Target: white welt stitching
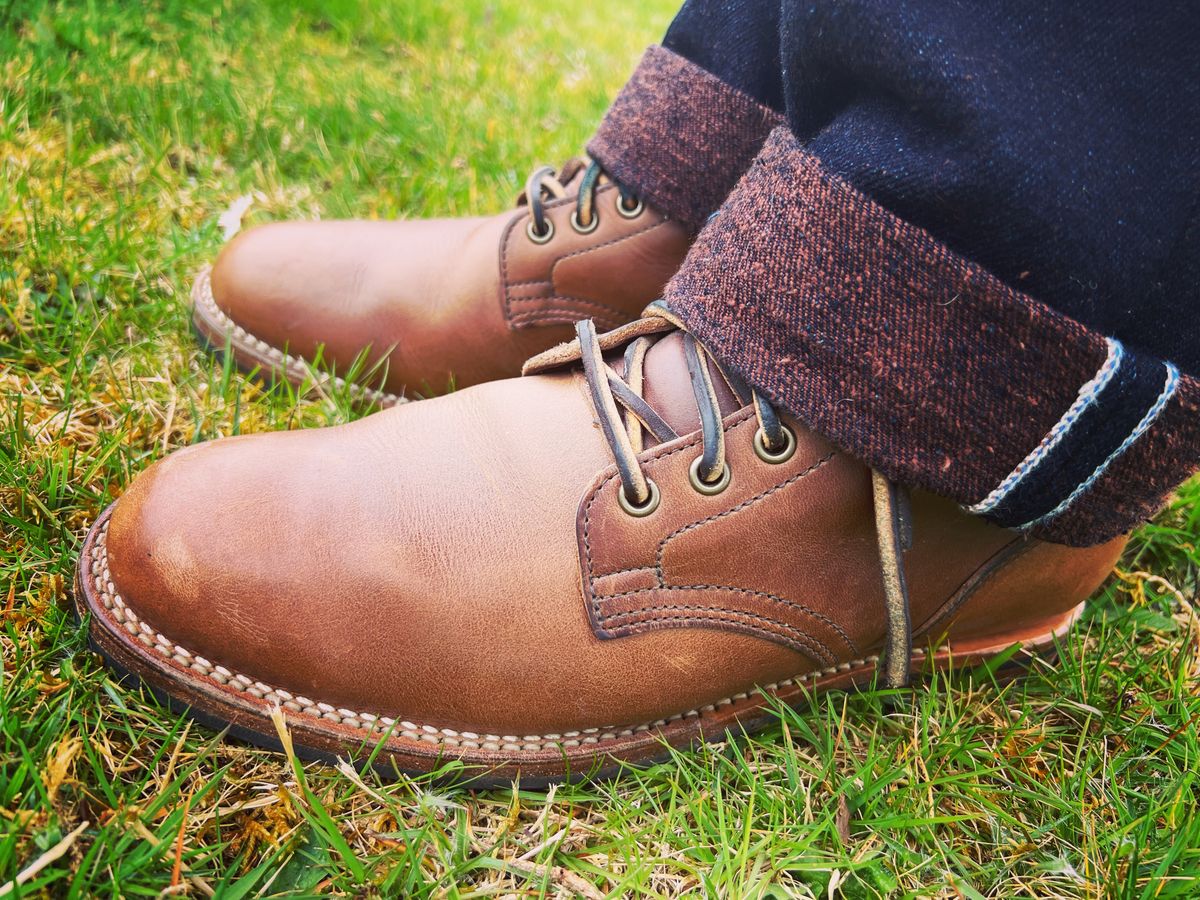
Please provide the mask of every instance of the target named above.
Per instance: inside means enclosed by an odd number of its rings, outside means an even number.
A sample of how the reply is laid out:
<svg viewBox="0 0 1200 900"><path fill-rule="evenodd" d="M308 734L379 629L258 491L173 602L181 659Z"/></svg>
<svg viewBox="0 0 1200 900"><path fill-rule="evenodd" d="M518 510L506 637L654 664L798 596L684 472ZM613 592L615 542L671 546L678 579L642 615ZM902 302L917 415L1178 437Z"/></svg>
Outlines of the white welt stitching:
<svg viewBox="0 0 1200 900"><path fill-rule="evenodd" d="M192 293L193 303L203 307L206 315L216 320L220 329L252 347L270 359L274 367L282 370L295 381L303 381L306 377L331 384L337 390L346 390L358 400L384 405L393 405L408 402L407 398L371 388L315 369L309 361L299 357L286 355L282 351L247 331L226 314L216 303L212 293L210 271L206 268L197 277Z"/></svg>
<svg viewBox="0 0 1200 900"><path fill-rule="evenodd" d="M588 728L577 731L522 736L487 734L455 730L336 707L276 688L210 661L167 638L138 617L116 590L109 573L106 547L107 521L97 535L91 550L90 568L92 583L104 606L120 626L147 649L245 696L279 705L294 714L303 714L370 732L387 732L414 741L488 751L533 751L579 747L633 736L687 718L695 718L720 708L748 701L753 692L741 692L707 705L651 722L625 727ZM763 686L760 691L769 693L860 667L879 663L879 655L871 655ZM914 659L923 658L924 651L914 649Z"/></svg>

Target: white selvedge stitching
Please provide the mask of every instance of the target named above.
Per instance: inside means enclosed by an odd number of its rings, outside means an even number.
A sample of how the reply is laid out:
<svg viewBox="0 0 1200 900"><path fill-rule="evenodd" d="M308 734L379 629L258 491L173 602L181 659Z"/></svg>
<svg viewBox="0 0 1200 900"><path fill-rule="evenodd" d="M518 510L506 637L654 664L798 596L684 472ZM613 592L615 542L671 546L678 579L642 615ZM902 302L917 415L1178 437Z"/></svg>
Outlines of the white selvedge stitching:
<svg viewBox="0 0 1200 900"><path fill-rule="evenodd" d="M382 405L394 405L409 402L407 398L368 387L315 369L311 363L301 357L290 356L244 329L225 313L216 303L212 294L210 271L206 268L198 276L192 291L193 304L204 306L205 312L216 320L218 329L251 346L269 358L274 366L283 369L285 373L298 381L311 378L320 383L328 383L338 390L344 389L357 399Z"/></svg>
<svg viewBox="0 0 1200 900"><path fill-rule="evenodd" d="M696 718L720 708L748 701L754 692L741 692L706 705L651 722L625 727L588 728L577 731L525 736L485 734L424 725L380 715L340 708L274 687L214 663L167 638L138 617L115 589L109 573L106 548L107 521L98 532L91 550L91 580L105 608L122 628L146 648L227 688L258 700L277 704L289 712L310 716L366 731L387 732L414 741L496 752L557 750L574 748L627 738L687 718ZM767 694L878 662L880 656L871 655L763 686L757 690ZM923 659L924 650L914 649L914 660Z"/></svg>
<svg viewBox="0 0 1200 900"><path fill-rule="evenodd" d="M1096 400L1110 382L1123 357L1123 347L1119 341L1106 337L1107 353L1105 361L1093 377L1081 387L1075 400L1067 411L1033 451L990 493L980 502L965 508L967 512L978 515L991 511L1027 476L1039 466L1062 440L1082 415Z"/></svg>
<svg viewBox="0 0 1200 900"><path fill-rule="evenodd" d="M1147 431L1162 412L1178 387L1180 373L1177 367L1171 363L1163 363L1166 373L1164 385L1154 402L1131 432L1117 448L1096 467L1094 471L1051 511L1021 526L1022 530L1043 524L1061 514L1102 477L1112 463L1119 457L1143 434Z"/></svg>

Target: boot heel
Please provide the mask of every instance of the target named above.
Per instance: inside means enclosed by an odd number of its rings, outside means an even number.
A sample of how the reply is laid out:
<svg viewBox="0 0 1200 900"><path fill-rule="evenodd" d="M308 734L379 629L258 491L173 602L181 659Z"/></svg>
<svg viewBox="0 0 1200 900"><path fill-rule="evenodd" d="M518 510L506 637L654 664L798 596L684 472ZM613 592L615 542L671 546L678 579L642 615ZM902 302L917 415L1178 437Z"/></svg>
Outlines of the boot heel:
<svg viewBox="0 0 1200 900"><path fill-rule="evenodd" d="M1017 540L995 554L914 632L924 646L942 648L956 656L992 656L1017 643L1043 651L1054 646L1056 639L1064 636L1081 613L1086 600L1105 581L1124 548L1127 538L1123 537L1089 548L1075 548L1035 541Z"/></svg>
<svg viewBox="0 0 1200 900"><path fill-rule="evenodd" d="M997 681L1004 683L1023 676L1038 662L1053 662L1057 659L1060 642L1065 639L1085 608L1085 603L1080 603L1065 613L1031 622L1005 632L963 640L943 640L926 644L922 667L939 669L952 667L958 670L993 664L993 674ZM996 657L1007 657L998 663Z"/></svg>

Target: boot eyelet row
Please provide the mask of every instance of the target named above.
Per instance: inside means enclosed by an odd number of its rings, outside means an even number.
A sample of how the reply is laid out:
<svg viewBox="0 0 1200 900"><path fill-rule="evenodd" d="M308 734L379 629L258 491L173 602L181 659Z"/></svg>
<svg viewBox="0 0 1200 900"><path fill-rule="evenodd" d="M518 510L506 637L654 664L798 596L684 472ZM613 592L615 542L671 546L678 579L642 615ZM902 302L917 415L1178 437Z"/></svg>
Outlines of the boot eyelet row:
<svg viewBox="0 0 1200 900"><path fill-rule="evenodd" d="M720 474L714 481L706 481L700 477L699 468L703 457L697 457L690 466L689 473L689 480L692 487L698 493L709 496L718 494L724 491L730 483L731 477L731 472L728 464L724 465Z"/></svg>
<svg viewBox="0 0 1200 900"><path fill-rule="evenodd" d="M791 459L795 452L797 444L794 432L788 426L783 426L785 441L784 447L777 451L773 451L767 448L765 434L762 428L757 429L752 443L754 451L759 458L769 464L781 464Z"/></svg>
<svg viewBox="0 0 1200 900"><path fill-rule="evenodd" d="M571 215L570 220L573 230L580 234L589 234L595 231L599 224L599 216L594 210L589 224L585 226L580 223L578 215L578 210L574 210Z"/></svg>
<svg viewBox="0 0 1200 900"><path fill-rule="evenodd" d="M618 213L623 217L629 219L633 219L641 215L644 210L644 202L639 198L635 198L635 205L631 207L626 207L624 201L618 193L615 204Z"/></svg>
<svg viewBox="0 0 1200 900"><path fill-rule="evenodd" d="M545 219L545 230L539 233L534 229L535 222L531 216L526 226L526 232L529 239L536 244L544 244L550 241L554 237L555 229L552 219Z"/></svg>
<svg viewBox="0 0 1200 900"><path fill-rule="evenodd" d="M661 497L657 484L652 480L648 478L646 480L649 491L649 497L640 505L636 504L627 496L624 486L618 486L617 496L619 504L626 513L634 517L644 517L649 515L657 509L660 503Z"/></svg>
<svg viewBox="0 0 1200 900"><path fill-rule="evenodd" d="M797 445L794 432L784 425L785 446L777 452L767 449L764 431L760 427L755 433L752 444L756 455L767 464L781 464L793 458ZM731 469L727 462L723 467L720 475L715 481L706 481L700 477L699 470L703 457L696 457L689 467L689 481L693 489L702 495L711 496L722 493L731 483ZM658 508L661 498L659 488L653 480L646 478L650 496L640 505L634 503L627 495L623 486L618 489L618 503L627 514L636 517L648 516Z"/></svg>

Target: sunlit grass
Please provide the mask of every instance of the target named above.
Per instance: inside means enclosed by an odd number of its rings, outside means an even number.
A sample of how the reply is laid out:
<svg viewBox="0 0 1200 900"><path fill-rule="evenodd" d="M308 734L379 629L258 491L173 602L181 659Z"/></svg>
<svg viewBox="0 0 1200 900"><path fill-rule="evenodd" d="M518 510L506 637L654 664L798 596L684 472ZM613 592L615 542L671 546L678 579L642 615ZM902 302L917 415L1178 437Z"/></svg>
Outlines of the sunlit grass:
<svg viewBox="0 0 1200 900"><path fill-rule="evenodd" d="M0 3L0 650L0 887L36 869L10 896L206 894L234 897L292 893L482 896L1196 896L1200 864L1196 600L1200 485L1193 483L1171 509L1143 529L1056 664L1001 686L982 672L940 676L908 697L832 694L801 710L781 710L765 734L685 754L613 782L556 789L470 792L404 779L390 783L221 741L218 735L109 680L69 609L75 558L87 526L141 468L175 448L229 433L327 425L363 414L346 397L257 385L196 350L185 305L190 276L220 245L219 215L241 196L253 197L250 218L475 214L509 206L530 166L576 153L645 45L656 39L674 11L670 0L534 6L513 1L196 3Z"/></svg>

